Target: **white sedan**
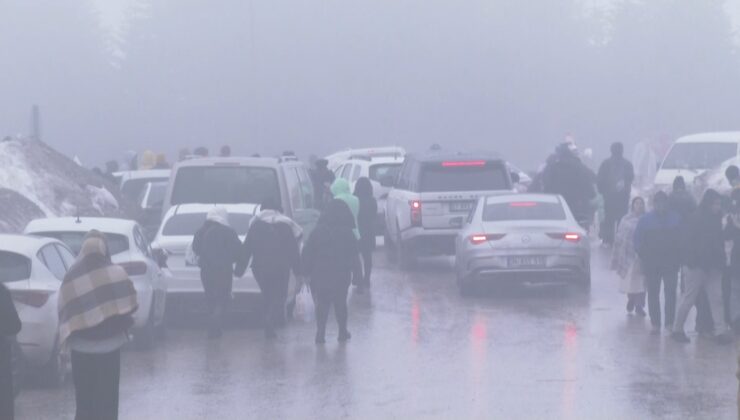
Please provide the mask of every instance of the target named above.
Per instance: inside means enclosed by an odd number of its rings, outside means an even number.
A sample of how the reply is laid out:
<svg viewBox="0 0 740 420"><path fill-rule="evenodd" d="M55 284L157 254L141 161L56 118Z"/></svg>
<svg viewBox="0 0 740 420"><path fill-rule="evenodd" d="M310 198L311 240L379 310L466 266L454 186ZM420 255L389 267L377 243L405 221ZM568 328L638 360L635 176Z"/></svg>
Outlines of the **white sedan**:
<svg viewBox="0 0 740 420"><path fill-rule="evenodd" d="M38 219L29 223L25 230L25 234L56 238L67 244L75 254L79 252L85 234L91 230L95 229L103 233L106 237L112 261L125 269L136 288L139 308L133 315L135 322L133 332L135 341L142 347L150 347L153 343L157 330L164 327L164 317L167 298L167 286L163 272L140 226L135 221L111 218L66 217L68 218L56 218Z"/></svg>
<svg viewBox="0 0 740 420"><path fill-rule="evenodd" d="M58 293L62 280L75 259L68 247L56 239L14 235L0 235L0 280L10 291L22 324L22 328L16 339L22 351L24 360L29 368L40 371L42 381L49 385L59 385L64 382L70 370L69 352L61 351L58 340L58 313L57 309Z"/></svg>

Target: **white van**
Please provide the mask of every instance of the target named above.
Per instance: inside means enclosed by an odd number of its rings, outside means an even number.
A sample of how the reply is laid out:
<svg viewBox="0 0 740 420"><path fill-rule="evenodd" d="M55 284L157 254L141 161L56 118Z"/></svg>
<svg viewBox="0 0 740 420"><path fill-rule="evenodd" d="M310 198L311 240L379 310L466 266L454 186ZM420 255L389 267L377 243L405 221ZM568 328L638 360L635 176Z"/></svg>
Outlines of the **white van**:
<svg viewBox="0 0 740 420"><path fill-rule="evenodd" d="M655 177L655 188L660 189L665 189L671 186L676 176L682 176L688 185L692 185L696 177L728 160L739 156L740 138L740 132L716 132L695 134L679 138L672 146L663 160Z"/></svg>

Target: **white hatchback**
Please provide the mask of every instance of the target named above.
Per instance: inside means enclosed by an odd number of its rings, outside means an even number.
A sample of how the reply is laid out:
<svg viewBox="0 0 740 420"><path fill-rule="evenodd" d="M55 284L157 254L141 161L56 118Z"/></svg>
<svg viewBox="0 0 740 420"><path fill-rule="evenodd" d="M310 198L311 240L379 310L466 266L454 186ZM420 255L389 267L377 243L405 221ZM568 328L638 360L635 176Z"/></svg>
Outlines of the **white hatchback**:
<svg viewBox="0 0 740 420"><path fill-rule="evenodd" d="M58 340L58 314L57 307L58 293L62 280L73 263L75 258L67 246L56 239L17 235L0 235L0 280L10 291L22 324L22 328L16 339L22 351L24 361L30 369L39 371L42 381L48 385L59 385L63 383L69 371L69 353L61 350Z"/></svg>
<svg viewBox="0 0 740 420"><path fill-rule="evenodd" d="M124 219L83 217L79 218L69 217L65 218L50 218L31 221L26 227L25 234L55 238L65 243L75 254L79 252L85 234L94 228L106 236L113 263L118 264L126 270L136 289L139 308L133 315L135 323L133 330L134 338L139 346L148 347L152 345L158 329L163 328L165 310L167 299L167 286L164 273L144 234L143 230L136 222Z"/></svg>

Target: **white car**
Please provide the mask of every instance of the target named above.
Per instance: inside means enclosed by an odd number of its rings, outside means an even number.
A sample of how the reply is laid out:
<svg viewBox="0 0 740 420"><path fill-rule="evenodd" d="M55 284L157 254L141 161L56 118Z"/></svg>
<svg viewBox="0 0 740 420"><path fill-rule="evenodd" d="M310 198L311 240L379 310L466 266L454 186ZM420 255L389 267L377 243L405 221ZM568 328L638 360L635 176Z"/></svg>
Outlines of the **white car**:
<svg viewBox="0 0 740 420"><path fill-rule="evenodd" d="M168 169L153 169L148 170L127 171L114 173L113 176L120 181L119 187L122 195L130 200L135 202L140 199L149 182L163 182L168 183L171 171Z"/></svg>
<svg viewBox="0 0 740 420"><path fill-rule="evenodd" d="M387 185L393 181L397 177L404 160L404 155L382 156L378 157L359 155L355 155L345 162L338 165L334 172L336 177L346 179L350 184L353 191L358 178L365 177L369 178L373 188L373 192L378 204L377 232L381 235L385 227L385 205L390 189Z"/></svg>
<svg viewBox="0 0 740 420"><path fill-rule="evenodd" d="M396 146L387 146L383 147L379 147L355 149L348 149L343 151L337 152L325 157L328 162L328 169L335 171L338 166L351 159L355 156L364 156L373 158L390 157L398 157L402 158L405 156L406 152L404 148Z"/></svg>
<svg viewBox="0 0 740 420"><path fill-rule="evenodd" d="M512 192L512 184L507 164L493 154L469 154L437 152L419 155L407 155L399 174L388 196L386 207L386 224L385 243L391 257L395 257L403 268L413 265L417 256L455 255L455 238L480 196Z"/></svg>
<svg viewBox="0 0 740 420"><path fill-rule="evenodd" d="M50 218L31 221L25 228L24 234L55 238L65 243L76 255L79 251L85 234L91 230L95 229L105 234L113 263L118 264L126 270L136 289L139 308L133 315L135 323L133 330L134 339L144 348L152 345L158 329L163 328L167 296L167 286L163 270L159 265L164 261L158 261L143 233L143 229L134 221L124 219L83 217L79 218L67 217L65 218Z"/></svg>
<svg viewBox="0 0 740 420"><path fill-rule="evenodd" d="M672 146L661 163L654 180L656 189L666 190L670 188L676 176L683 176L687 186L693 185L694 178L720 165L727 160L740 157L740 132L718 132L716 133L704 133L691 135L679 138Z"/></svg>
<svg viewBox="0 0 740 420"><path fill-rule="evenodd" d="M172 300L182 304L197 303L203 304L204 291L200 276L200 268L188 261L186 257L187 249L192 243L195 234L205 222L207 214L215 205L209 204L181 204L170 208L153 243L153 247L163 250L167 255L167 264L169 269L166 278L168 285L168 292ZM251 220L259 209L257 204L232 204L230 205L220 205L228 211L230 225L236 230L240 240L243 241L248 231ZM249 269L242 278L233 278L233 294L240 299L252 297L260 293L260 288ZM295 290L295 279L293 279L290 290Z"/></svg>
<svg viewBox="0 0 740 420"><path fill-rule="evenodd" d="M49 385L61 385L70 371L69 353L61 350L58 340L58 292L65 274L74 262L75 258L69 248L60 241L50 238L15 235L0 235L0 280L10 291L22 324L22 328L16 339L22 351L24 361L29 368L40 371L42 381Z"/></svg>

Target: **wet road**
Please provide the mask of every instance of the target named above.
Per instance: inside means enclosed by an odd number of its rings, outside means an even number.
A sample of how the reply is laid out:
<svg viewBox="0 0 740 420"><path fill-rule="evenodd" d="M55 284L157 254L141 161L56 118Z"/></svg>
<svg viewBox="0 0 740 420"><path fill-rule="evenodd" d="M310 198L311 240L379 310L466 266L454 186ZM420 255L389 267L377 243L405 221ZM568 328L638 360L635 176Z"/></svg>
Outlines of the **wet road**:
<svg viewBox="0 0 740 420"><path fill-rule="evenodd" d="M181 327L169 328L166 339L151 351L126 350L123 355L121 389L121 419L296 418L459 418L544 419L734 418L736 390L734 348L692 337L692 343L683 347L664 336L650 336L648 320L625 314L623 296L618 293L616 277L606 271L606 258L601 250L594 249L594 285L589 295L575 287L499 288L484 291L478 298L460 298L449 259L425 260L421 271L401 273L388 263L379 249L372 293L350 296L350 328L354 337L348 345L337 344L335 324L331 324L326 346L313 345L314 325L293 322L275 341L267 342L258 328L241 326L228 331L220 341L209 341L199 329ZM19 419L73 418L74 391L71 384L60 390L26 389L16 402Z"/></svg>

